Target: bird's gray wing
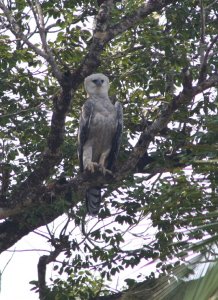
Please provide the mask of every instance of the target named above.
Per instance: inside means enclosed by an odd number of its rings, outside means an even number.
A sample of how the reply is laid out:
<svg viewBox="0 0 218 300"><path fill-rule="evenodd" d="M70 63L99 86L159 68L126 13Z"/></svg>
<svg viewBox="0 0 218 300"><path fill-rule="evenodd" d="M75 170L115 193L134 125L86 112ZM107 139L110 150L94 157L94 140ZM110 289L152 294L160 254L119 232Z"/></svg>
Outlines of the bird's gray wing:
<svg viewBox="0 0 218 300"><path fill-rule="evenodd" d="M78 142L78 154L80 166L80 170L81 172L84 171L83 162L83 147L88 138L89 131L91 118L92 118L93 110L93 103L89 100L87 100L84 104L82 108L82 110L79 122Z"/></svg>
<svg viewBox="0 0 218 300"><path fill-rule="evenodd" d="M88 140L89 136L90 123L93 116L93 110L94 106L92 102L93 101L87 100L84 105L83 105L79 123L78 142L78 152L80 167L80 171L82 172L84 171L83 160L83 148L86 141ZM93 216L97 215L100 208L101 200L101 188L99 187L94 187L86 190L86 205L88 213Z"/></svg>
<svg viewBox="0 0 218 300"><path fill-rule="evenodd" d="M108 164L107 168L110 170L112 169L115 162L117 158L120 146L122 133L123 129L123 111L121 103L117 101L115 104L115 108L117 113L117 126L115 134L112 142L112 146L108 159Z"/></svg>

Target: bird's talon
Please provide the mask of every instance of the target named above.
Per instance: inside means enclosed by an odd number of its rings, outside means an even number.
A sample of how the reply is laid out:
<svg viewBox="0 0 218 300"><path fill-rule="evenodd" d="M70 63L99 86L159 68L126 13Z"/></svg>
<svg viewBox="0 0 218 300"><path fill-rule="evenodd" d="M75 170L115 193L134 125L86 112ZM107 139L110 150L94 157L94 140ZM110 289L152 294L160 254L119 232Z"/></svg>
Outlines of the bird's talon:
<svg viewBox="0 0 218 300"><path fill-rule="evenodd" d="M94 162L91 162L87 164L86 169L88 172L94 173L95 172L95 168L99 165L98 164Z"/></svg>
<svg viewBox="0 0 218 300"><path fill-rule="evenodd" d="M112 172L104 167L105 166L99 165L99 169L102 174L103 172L104 177L107 173L108 174L112 175Z"/></svg>

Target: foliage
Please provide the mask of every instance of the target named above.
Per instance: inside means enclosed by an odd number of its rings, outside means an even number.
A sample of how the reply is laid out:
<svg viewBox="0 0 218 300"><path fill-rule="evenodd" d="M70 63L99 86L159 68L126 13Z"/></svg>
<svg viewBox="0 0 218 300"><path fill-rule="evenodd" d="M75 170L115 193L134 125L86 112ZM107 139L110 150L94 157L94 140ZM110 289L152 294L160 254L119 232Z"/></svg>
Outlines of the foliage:
<svg viewBox="0 0 218 300"><path fill-rule="evenodd" d="M217 145L218 141L217 122L217 23L218 1L201 0L169 1L97 1L81 0L45 1L45 0L0 1L0 129L0 177L1 181L0 200L1 211L0 240L2 252L28 233L43 225L47 225L46 238L52 246L52 251L45 259L44 266L57 260L55 271L60 277L67 273L67 280L53 280L50 287L46 287L39 270L39 279L35 286L42 300L46 291L47 299L94 299L109 294L103 283L124 271L156 260L156 268L160 275L169 274L176 264L181 263L189 254L202 253L212 244L217 243L217 205L218 201L217 186ZM78 172L77 145L77 132L80 109L86 97L81 84L86 76L95 72L101 72L109 76L111 82L110 93L112 101L118 99L122 102L124 110L124 129L121 150L113 178L103 178L99 175L87 176ZM84 205L84 190L96 182L105 188L101 211L96 219L86 216ZM48 224L63 214L63 222L55 229ZM143 266L140 275L138 281L145 279ZM127 282L132 282L131 276L127 275ZM92 279L95 272L97 279Z"/></svg>

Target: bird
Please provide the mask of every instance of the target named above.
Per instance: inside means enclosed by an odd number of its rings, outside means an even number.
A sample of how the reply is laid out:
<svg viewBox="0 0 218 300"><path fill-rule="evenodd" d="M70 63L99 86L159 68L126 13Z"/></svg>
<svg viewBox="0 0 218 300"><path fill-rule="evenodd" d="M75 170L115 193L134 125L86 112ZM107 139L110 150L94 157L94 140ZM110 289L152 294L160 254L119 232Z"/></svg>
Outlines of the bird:
<svg viewBox="0 0 218 300"><path fill-rule="evenodd" d="M118 101L113 105L108 95L109 87L109 81L108 77L101 73L96 74L92 74L85 78L84 83L84 87L87 94L87 99L83 105L82 108L79 121L78 140L78 154L80 169L81 172L87 172L91 175L97 170L99 170L103 176L108 173L112 174L113 169L117 158L120 146L123 127L123 112L121 103ZM101 199L101 189L100 185L95 187L92 187L86 190L86 205L88 214L93 216L97 215L100 209Z"/></svg>

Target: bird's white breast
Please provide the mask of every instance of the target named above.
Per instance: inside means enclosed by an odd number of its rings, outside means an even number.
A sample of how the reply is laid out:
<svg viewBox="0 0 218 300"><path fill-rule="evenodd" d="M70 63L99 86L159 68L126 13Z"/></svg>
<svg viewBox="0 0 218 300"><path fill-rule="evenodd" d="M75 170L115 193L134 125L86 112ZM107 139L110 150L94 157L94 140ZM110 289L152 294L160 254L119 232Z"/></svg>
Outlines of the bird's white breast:
<svg viewBox="0 0 218 300"><path fill-rule="evenodd" d="M111 148L112 143L116 130L117 124L116 115L116 111L114 106L109 99L106 101L99 101L94 103L93 116L90 124L89 139L88 139L93 147L93 151L92 155L93 157L93 161L98 161L100 155L104 152Z"/></svg>

